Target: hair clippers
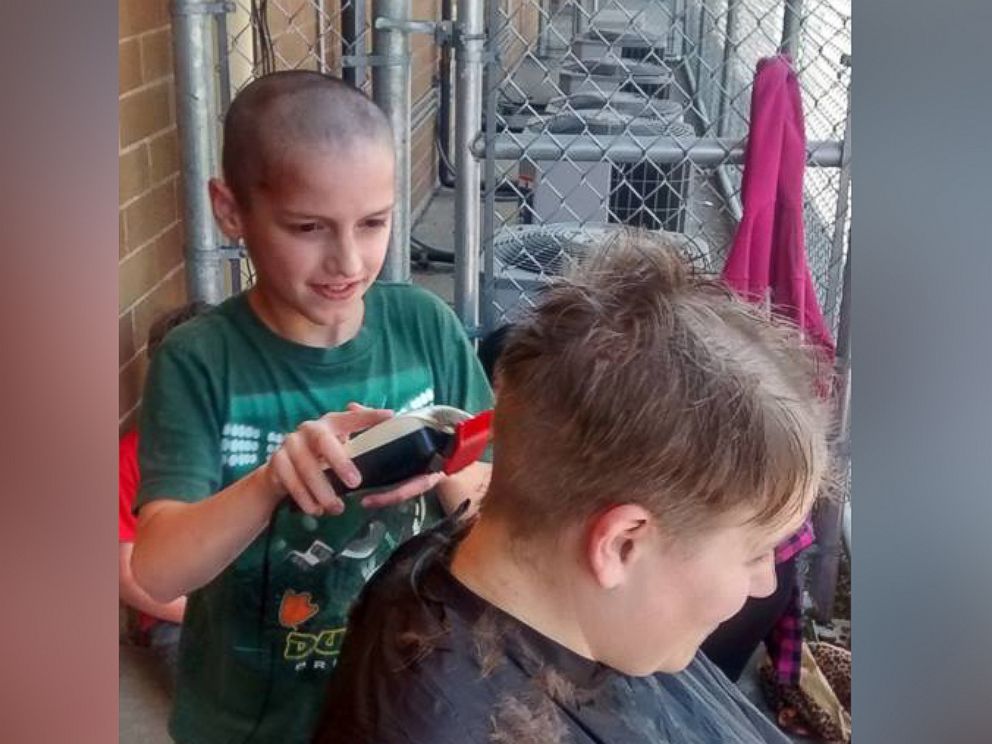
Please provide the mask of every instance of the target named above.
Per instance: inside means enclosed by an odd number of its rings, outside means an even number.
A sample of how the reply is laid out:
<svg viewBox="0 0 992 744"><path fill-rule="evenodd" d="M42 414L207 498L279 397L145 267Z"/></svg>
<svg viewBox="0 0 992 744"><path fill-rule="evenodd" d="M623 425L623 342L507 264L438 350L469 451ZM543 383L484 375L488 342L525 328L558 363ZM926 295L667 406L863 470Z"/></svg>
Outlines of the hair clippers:
<svg viewBox="0 0 992 744"><path fill-rule="evenodd" d="M356 490L346 486L332 469L326 469L325 473L336 493L342 495L359 490L384 489L419 475L442 472L451 476L480 459L488 443L492 417L491 409L474 416L457 408L446 406L431 406L402 414L369 428L349 440L345 449L363 478Z"/></svg>

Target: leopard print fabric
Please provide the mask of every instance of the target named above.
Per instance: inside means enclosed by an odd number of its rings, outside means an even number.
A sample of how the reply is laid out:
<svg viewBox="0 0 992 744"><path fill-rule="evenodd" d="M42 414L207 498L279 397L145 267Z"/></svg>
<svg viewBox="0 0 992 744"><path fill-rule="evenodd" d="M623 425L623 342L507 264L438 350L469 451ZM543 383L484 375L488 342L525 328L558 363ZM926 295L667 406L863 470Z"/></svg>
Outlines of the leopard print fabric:
<svg viewBox="0 0 992 744"><path fill-rule="evenodd" d="M836 716L822 706L800 686L796 687L779 684L775 679L772 667L766 658L758 669L763 693L772 710L777 714L780 725L793 733L812 736L828 744L850 744L851 739L849 726L842 726ZM826 643L809 643L809 648L816 663L849 718L851 708L851 653L846 649Z"/></svg>

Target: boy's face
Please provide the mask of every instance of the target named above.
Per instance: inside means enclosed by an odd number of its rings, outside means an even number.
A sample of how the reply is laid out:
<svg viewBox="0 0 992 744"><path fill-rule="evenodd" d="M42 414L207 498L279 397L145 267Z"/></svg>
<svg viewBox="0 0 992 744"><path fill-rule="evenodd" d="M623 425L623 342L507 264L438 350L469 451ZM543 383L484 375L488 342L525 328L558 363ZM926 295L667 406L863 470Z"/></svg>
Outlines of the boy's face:
<svg viewBox="0 0 992 744"><path fill-rule="evenodd" d="M231 238L243 237L257 273L258 308L282 334L297 342L316 346L337 344L358 332L364 313L363 296L382 268L390 234L394 191L394 158L388 145L370 142L339 149L300 149L288 151L280 164L266 174L264 186L253 189L248 209L234 205L235 217L229 230L214 198L218 221Z"/></svg>
<svg viewBox="0 0 992 744"><path fill-rule="evenodd" d="M645 675L657 672L676 673L689 664L703 642L719 625L739 612L749 597L767 597L776 589L774 547L801 527L808 508L799 513L770 527L743 523L747 515L739 515L687 542L665 540L656 527L651 529L625 572L623 582L600 598L601 611L597 623L601 637L601 647L596 651L599 660L630 675Z"/></svg>

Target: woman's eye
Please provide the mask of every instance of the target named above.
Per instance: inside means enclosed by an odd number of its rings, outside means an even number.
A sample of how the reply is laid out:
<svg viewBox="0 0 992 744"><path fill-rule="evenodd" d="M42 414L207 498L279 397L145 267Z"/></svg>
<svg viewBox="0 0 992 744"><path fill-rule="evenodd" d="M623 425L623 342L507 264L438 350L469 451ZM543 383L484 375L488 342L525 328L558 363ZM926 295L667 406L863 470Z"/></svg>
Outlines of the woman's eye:
<svg viewBox="0 0 992 744"><path fill-rule="evenodd" d="M369 220L362 224L366 229L376 229L384 227L386 223L385 219L376 219L374 220Z"/></svg>
<svg viewBox="0 0 992 744"><path fill-rule="evenodd" d="M306 223L300 223L294 226L294 230L298 232L308 233L316 231L320 227L318 223L314 222L310 222Z"/></svg>

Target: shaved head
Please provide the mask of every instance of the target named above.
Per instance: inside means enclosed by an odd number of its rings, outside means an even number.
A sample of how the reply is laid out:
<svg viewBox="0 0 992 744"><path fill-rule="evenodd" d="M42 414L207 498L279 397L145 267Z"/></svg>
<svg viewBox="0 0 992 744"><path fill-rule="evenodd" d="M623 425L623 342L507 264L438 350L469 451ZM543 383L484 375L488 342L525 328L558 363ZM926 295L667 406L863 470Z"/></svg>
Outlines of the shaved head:
<svg viewBox="0 0 992 744"><path fill-rule="evenodd" d="M273 169L281 165L290 153L303 148L340 149L375 143L393 149L390 125L381 109L359 90L336 78L314 71L292 70L268 74L253 81L236 96L225 117L222 165L225 180L241 207L247 207L253 190L264 186Z"/></svg>

